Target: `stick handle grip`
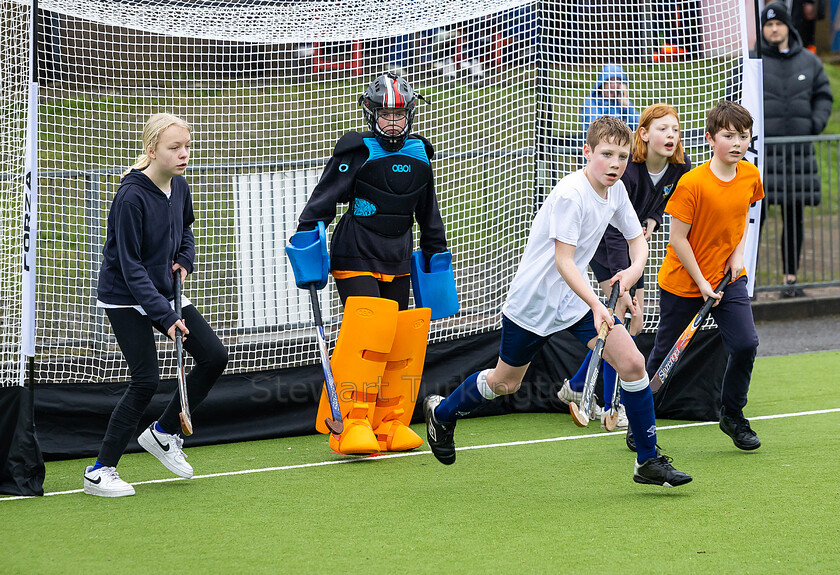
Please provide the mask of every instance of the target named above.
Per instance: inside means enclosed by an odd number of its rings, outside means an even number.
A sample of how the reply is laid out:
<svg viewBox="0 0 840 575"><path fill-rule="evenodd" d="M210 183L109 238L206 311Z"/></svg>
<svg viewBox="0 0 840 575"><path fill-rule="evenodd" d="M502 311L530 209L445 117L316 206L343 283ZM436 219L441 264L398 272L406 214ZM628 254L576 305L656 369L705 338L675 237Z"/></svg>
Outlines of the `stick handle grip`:
<svg viewBox="0 0 840 575"><path fill-rule="evenodd" d="M308 286L313 311L314 319L316 326L323 326L323 325L320 307L318 300L316 284L311 282Z"/></svg>

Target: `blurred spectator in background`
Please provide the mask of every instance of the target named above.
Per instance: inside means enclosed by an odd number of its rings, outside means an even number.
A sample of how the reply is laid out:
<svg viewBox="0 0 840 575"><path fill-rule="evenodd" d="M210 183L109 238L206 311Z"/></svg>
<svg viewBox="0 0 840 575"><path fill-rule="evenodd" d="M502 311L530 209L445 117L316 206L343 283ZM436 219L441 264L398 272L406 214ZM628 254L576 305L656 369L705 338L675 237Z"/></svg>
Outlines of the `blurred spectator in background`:
<svg viewBox="0 0 840 575"><path fill-rule="evenodd" d="M761 52L763 67L764 137L810 136L820 134L826 126L832 108L833 98L827 75L819 58L804 48L784 2L774 2L767 5L761 14L762 31ZM780 205L783 224L781 243L783 270L786 287L781 297L800 297L806 294L796 285L803 240L803 209L805 205L819 205L821 181L813 144L808 144L765 145L765 164L763 181L767 203Z"/></svg>
<svg viewBox="0 0 840 575"><path fill-rule="evenodd" d="M789 9L791 20L793 24L800 36L804 47L814 53L816 53L816 21L824 19L826 14L826 0L786 0L786 5Z"/></svg>
<svg viewBox="0 0 840 575"><path fill-rule="evenodd" d="M631 130L635 131L639 122L639 115L629 97L629 81L627 75L621 66L613 63L608 63L601 69L588 97L584 100L581 111L582 125L582 132L585 138L590 124L595 118L606 115L618 118L627 123Z"/></svg>

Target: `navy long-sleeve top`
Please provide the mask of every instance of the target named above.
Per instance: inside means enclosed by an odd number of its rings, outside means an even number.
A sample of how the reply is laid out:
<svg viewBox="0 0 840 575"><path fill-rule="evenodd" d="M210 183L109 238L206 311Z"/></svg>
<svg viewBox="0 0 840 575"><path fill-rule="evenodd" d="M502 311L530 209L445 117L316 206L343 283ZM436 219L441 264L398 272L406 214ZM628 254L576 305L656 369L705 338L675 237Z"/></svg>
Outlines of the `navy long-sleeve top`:
<svg viewBox="0 0 840 575"><path fill-rule="evenodd" d="M195 254L193 233L190 228L195 219L189 187L183 176L175 176L171 182L171 194L169 198L140 170L133 169L122 180L110 209L97 290L99 302L117 305L140 305L149 317L168 330L178 318L168 301L174 298L172 265L176 262L192 274Z"/></svg>
<svg viewBox="0 0 840 575"><path fill-rule="evenodd" d="M656 230L661 226L665 207L669 198L673 192L680 177L691 169L691 159L686 155L684 164L667 164L666 170L659 182L654 186L645 162L629 162L622 179L626 188L631 202L641 222L645 222L649 218L656 222ZM623 235L613 225L608 227L592 259L609 270L612 275L630 266L629 247Z"/></svg>

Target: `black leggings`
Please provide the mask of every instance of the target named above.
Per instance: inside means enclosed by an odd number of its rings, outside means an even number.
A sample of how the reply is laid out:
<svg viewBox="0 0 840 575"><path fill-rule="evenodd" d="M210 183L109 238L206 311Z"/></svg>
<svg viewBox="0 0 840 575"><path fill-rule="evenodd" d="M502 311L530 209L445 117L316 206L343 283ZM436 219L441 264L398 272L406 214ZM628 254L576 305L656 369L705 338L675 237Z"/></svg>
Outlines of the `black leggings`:
<svg viewBox="0 0 840 575"><path fill-rule="evenodd" d="M783 222L783 228L781 236L781 245L783 265L783 272L787 275L791 275L796 276L800 261L804 237L803 222L803 206L802 202L793 201L784 203L779 206L781 210Z"/></svg>
<svg viewBox="0 0 840 575"><path fill-rule="evenodd" d="M160 382L159 365L152 327L163 333L167 333L161 325L132 308L115 308L105 309L120 348L128 364L131 375L129 386L113 411L97 458L100 463L106 466L115 467L134 433ZM188 400L192 410L199 405L226 367L228 360L227 350L205 320L193 305L183 307L183 320L189 332L184 343L184 349L193 357L195 364L186 377ZM180 428L180 399L177 392L158 419L159 426L168 433L177 433Z"/></svg>
<svg viewBox="0 0 840 575"><path fill-rule="evenodd" d="M398 276L391 282L380 281L372 276L357 276L345 279L336 279L335 283L343 306L349 296L358 296L379 297L396 301L399 306L399 311L408 309L409 296L410 276Z"/></svg>

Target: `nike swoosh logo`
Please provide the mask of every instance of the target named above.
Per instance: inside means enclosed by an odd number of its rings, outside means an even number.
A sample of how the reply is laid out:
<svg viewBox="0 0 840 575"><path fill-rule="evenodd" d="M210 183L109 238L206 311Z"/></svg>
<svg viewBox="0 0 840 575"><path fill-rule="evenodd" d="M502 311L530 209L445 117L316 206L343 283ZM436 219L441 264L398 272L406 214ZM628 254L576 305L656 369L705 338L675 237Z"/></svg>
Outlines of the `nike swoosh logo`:
<svg viewBox="0 0 840 575"><path fill-rule="evenodd" d="M151 434L154 439L163 450L164 451L169 451L169 447L170 447L168 443L165 445L160 442L154 432L152 430Z"/></svg>
<svg viewBox="0 0 840 575"><path fill-rule="evenodd" d="M87 476L85 476L85 479L94 484L99 484L101 481L101 477L98 477L94 480Z"/></svg>

